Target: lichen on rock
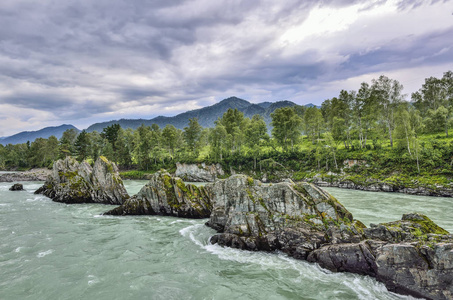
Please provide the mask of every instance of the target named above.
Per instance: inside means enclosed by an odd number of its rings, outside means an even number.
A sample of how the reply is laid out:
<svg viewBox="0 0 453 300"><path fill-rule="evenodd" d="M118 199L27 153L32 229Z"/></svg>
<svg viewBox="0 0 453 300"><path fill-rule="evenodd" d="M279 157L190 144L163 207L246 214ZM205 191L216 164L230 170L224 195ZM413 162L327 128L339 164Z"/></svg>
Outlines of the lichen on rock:
<svg viewBox="0 0 453 300"><path fill-rule="evenodd" d="M165 171L161 171L152 175L149 182L135 195L128 200L121 206L107 212L104 214L111 215L164 215L191 218L208 218L211 212L211 202L204 187L200 187L190 184L186 184L179 178L173 177Z"/></svg>
<svg viewBox="0 0 453 300"><path fill-rule="evenodd" d="M85 161L80 163L72 157L67 157L63 160L56 161L53 166L52 172L47 178L43 186L36 191L37 194L43 194L58 202L71 203L87 203L122 204L129 196L118 173L118 169L114 163L101 156L96 161L93 168Z"/></svg>

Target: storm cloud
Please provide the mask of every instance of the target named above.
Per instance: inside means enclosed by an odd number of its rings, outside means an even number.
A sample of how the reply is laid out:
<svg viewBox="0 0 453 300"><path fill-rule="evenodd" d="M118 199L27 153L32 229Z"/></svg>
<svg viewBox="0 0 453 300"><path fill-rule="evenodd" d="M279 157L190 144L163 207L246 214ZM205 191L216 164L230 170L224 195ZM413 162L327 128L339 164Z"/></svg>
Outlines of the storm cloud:
<svg viewBox="0 0 453 300"><path fill-rule="evenodd" d="M3 0L0 5L0 136L7 136L23 130L33 130L68 122L82 129L95 122L123 118L150 118L160 115L171 115L212 104L233 95L255 102L289 100L300 104L313 103L317 104L338 94L341 89L358 89L361 82L370 80L383 74L399 80L405 87L404 93L409 94L419 88L427 76L438 76L452 68L453 52L451 41L453 34L453 13L450 1L322 1L245 1L177 0L171 1L73 0L59 1Z"/></svg>

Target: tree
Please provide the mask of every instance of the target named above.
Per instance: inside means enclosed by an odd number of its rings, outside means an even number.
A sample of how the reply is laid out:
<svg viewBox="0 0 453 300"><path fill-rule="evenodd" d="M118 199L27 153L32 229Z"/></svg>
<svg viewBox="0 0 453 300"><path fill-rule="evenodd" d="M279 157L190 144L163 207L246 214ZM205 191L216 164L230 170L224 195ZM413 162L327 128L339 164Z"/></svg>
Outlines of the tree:
<svg viewBox="0 0 453 300"><path fill-rule="evenodd" d="M84 161L82 160L86 159L89 154L89 147L90 143L88 133L84 130L78 134L78 135L75 141L74 146L75 151L77 154L77 159L80 161Z"/></svg>
<svg viewBox="0 0 453 300"><path fill-rule="evenodd" d="M72 128L63 132L62 137L61 137L59 142L60 144L60 148L61 156L64 157L73 155L74 151L74 144L78 133L76 129Z"/></svg>
<svg viewBox="0 0 453 300"><path fill-rule="evenodd" d="M223 125L226 132L226 138L225 145L230 151L230 153L239 152L241 151L241 145L243 144L244 136L244 130L249 119L244 117L243 113L237 109L233 109L229 108L223 115L220 119L216 121Z"/></svg>
<svg viewBox="0 0 453 300"><path fill-rule="evenodd" d="M193 119L189 119L189 123L187 127L184 128L184 134L183 132L184 139L188 147L189 151L192 155L194 157L198 157L200 145L200 139L203 127L198 123L198 118L191 118Z"/></svg>
<svg viewBox="0 0 453 300"><path fill-rule="evenodd" d="M378 101L381 115L384 122L387 128L388 136L389 136L390 146L393 147L393 132L395 124L395 113L397 108L403 100L404 96L401 94L403 87L397 80L391 79L383 75L381 75L377 80L373 79L371 88L372 92Z"/></svg>
<svg viewBox="0 0 453 300"><path fill-rule="evenodd" d="M175 150L177 146L178 138L178 130L172 125L167 124L165 128L162 131L162 139L164 147L166 147L170 154L172 158L173 158L175 154Z"/></svg>
<svg viewBox="0 0 453 300"><path fill-rule="evenodd" d="M224 125L218 120L216 122L216 126L210 130L209 136L210 150L211 156L212 154L217 161L217 159L222 160L223 158L223 152L226 146L226 142L227 133Z"/></svg>
<svg viewBox="0 0 453 300"><path fill-rule="evenodd" d="M308 108L304 116L304 119L305 131L308 137L311 138L313 144L315 144L316 140L320 140L321 133L323 126L324 121L321 112L317 107L313 106L313 107Z"/></svg>
<svg viewBox="0 0 453 300"><path fill-rule="evenodd" d="M269 140L269 137L267 133L267 127L265 122L262 116L258 115L254 115L251 120L248 124L245 130L245 135L246 145L250 148L254 158L254 169L256 169L256 161L264 142Z"/></svg>
<svg viewBox="0 0 453 300"><path fill-rule="evenodd" d="M302 120L292 107L283 107L275 110L271 115L272 120L271 124L273 127L272 132L272 136L283 149L284 151L288 151L288 146L291 145L291 149L294 150L294 145L297 140L301 134L302 124ZM305 117L307 114L311 108L309 108L305 113Z"/></svg>
<svg viewBox="0 0 453 300"><path fill-rule="evenodd" d="M138 165L143 169L148 170L151 164L150 154L151 144L150 136L151 134L151 128L143 124L138 127L134 133L134 143L135 145L134 152Z"/></svg>

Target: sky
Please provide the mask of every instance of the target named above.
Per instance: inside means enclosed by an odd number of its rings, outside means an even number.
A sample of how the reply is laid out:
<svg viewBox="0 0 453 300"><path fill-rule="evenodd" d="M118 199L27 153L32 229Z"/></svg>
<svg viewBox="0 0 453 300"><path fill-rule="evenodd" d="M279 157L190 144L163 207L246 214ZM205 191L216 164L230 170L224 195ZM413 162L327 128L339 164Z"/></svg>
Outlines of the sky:
<svg viewBox="0 0 453 300"><path fill-rule="evenodd" d="M62 124L71 124L83 129L96 122L125 118L141 118L150 119L159 115L172 116L185 111L212 105L232 95L253 102L289 100L301 105L311 103L319 105L325 100L337 96L341 90L358 90L361 83L385 75L402 83L408 101L412 92L419 89L427 76L442 77L443 73L453 69L453 1L378 1L218 0L0 0L0 137Z"/></svg>

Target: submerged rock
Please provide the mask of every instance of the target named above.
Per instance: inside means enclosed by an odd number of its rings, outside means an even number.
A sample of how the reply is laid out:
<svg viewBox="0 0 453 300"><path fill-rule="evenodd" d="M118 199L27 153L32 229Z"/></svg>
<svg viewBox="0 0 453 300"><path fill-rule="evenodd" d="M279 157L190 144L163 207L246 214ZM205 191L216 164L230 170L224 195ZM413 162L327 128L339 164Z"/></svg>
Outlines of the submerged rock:
<svg viewBox="0 0 453 300"><path fill-rule="evenodd" d="M200 187L190 184L186 184L179 178L175 177L171 177L169 173L165 172L157 172L151 176L150 181L135 195L126 201L123 205L105 213L107 215L164 215L189 218L208 218L211 212L211 204L210 199L204 187Z"/></svg>
<svg viewBox="0 0 453 300"><path fill-rule="evenodd" d="M23 185L19 183L17 183L15 184L8 189L11 191L19 191L23 190Z"/></svg>
<svg viewBox="0 0 453 300"><path fill-rule="evenodd" d="M220 164L213 165L206 165L205 163L197 164L186 164L176 163L176 169L175 176L181 178L186 181L193 182L213 182L219 176L223 176L224 172Z"/></svg>
<svg viewBox="0 0 453 300"><path fill-rule="evenodd" d="M54 163L52 173L47 178L43 186L34 193L39 194L43 194L55 201L67 203L94 203L115 204L119 205L129 198L118 172L116 165L105 158L101 156L96 161L93 168L86 161L79 163L73 157L68 157L63 160L59 160Z"/></svg>
<svg viewBox="0 0 453 300"><path fill-rule="evenodd" d="M212 196L213 210L207 225L217 230L219 234L212 237L210 242L242 249L255 250L281 250L296 258L306 259L310 252L324 245L333 243L356 242L360 241L362 224L353 221L352 216L338 201L329 194L313 185L306 183L296 184L290 181L274 184L264 184L244 175L234 175L227 179L218 181L206 187Z"/></svg>

